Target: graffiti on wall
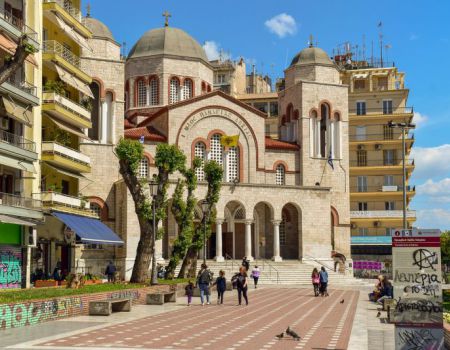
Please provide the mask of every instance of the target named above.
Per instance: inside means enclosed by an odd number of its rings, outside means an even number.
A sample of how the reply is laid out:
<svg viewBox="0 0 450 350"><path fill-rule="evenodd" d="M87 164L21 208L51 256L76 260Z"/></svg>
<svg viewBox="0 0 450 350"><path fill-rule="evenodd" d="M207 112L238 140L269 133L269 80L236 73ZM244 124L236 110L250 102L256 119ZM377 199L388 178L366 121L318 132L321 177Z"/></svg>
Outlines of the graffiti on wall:
<svg viewBox="0 0 450 350"><path fill-rule="evenodd" d="M22 276L22 257L21 248L14 246L4 245L0 247L0 289L15 288L20 288L21 284Z"/></svg>
<svg viewBox="0 0 450 350"><path fill-rule="evenodd" d="M81 312L83 305L80 297L72 297L70 298L65 298L43 301L27 303L20 303L9 305L8 304L0 305L0 330L4 329L17 328L29 325L37 324L45 321L63 318L77 314Z"/></svg>
<svg viewBox="0 0 450 350"><path fill-rule="evenodd" d="M114 292L109 294L107 297L107 299L130 299L135 300L139 299L140 295L139 291L137 290L126 290L124 291Z"/></svg>

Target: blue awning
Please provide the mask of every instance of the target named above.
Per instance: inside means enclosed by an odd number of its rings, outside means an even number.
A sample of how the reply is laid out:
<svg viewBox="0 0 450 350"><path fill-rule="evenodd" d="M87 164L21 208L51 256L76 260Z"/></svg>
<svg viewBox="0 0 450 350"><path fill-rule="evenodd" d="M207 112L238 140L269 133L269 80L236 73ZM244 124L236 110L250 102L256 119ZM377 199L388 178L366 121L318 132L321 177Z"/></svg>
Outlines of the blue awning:
<svg viewBox="0 0 450 350"><path fill-rule="evenodd" d="M61 221L73 231L74 231L77 237L77 241L87 244L115 244L119 245L124 243L110 228L97 219L85 217L69 214L57 212L52 212L52 215Z"/></svg>

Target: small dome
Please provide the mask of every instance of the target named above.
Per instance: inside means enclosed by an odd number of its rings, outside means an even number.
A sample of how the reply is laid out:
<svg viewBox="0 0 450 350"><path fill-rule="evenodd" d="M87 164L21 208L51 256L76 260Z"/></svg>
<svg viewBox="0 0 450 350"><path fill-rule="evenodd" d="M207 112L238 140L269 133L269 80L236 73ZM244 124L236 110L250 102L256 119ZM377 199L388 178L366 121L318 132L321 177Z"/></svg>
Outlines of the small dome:
<svg viewBox="0 0 450 350"><path fill-rule="evenodd" d="M300 51L293 59L290 66L299 65L316 64L334 66L334 64L329 57L327 53L323 50L317 47L309 47Z"/></svg>
<svg viewBox="0 0 450 350"><path fill-rule="evenodd" d="M86 27L93 33L93 37L95 38L104 39L108 39L114 41L116 41L115 40L112 33L108 27L103 23L97 19L88 16L84 18Z"/></svg>
<svg viewBox="0 0 450 350"><path fill-rule="evenodd" d="M207 63L209 63L205 52L201 45L193 38L183 30L167 26L166 27L149 30L139 39L130 52L128 58L148 57L160 55L186 57L201 60Z"/></svg>

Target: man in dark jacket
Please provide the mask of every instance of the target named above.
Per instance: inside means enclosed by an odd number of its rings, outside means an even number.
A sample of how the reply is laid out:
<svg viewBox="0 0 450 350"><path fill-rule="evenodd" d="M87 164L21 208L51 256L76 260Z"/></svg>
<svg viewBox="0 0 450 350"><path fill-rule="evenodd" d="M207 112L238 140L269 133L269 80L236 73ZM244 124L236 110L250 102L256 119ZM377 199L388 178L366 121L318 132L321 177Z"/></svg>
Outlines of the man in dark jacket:
<svg viewBox="0 0 450 350"><path fill-rule="evenodd" d="M206 304L208 305L210 304L209 293L209 286L212 280L212 278L210 270L208 269L206 264L202 264L201 269L198 274L197 279L197 285L199 285L201 302L202 306L205 305L204 300L205 295L206 297Z"/></svg>
<svg viewBox="0 0 450 350"><path fill-rule="evenodd" d="M112 261L109 261L109 263L106 268L105 273L106 276L107 274L108 282L114 283L115 281L115 274L117 270L115 266Z"/></svg>
<svg viewBox="0 0 450 350"><path fill-rule="evenodd" d="M242 261L242 266L244 266L246 270L247 273L248 271L250 266L250 262L247 258L246 256L245 256Z"/></svg>

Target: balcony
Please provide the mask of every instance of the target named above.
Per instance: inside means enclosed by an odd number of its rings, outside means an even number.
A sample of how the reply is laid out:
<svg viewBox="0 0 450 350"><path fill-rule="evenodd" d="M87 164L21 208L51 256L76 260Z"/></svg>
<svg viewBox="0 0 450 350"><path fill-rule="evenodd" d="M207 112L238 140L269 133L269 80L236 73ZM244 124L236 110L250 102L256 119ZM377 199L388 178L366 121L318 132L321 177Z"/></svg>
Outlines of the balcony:
<svg viewBox="0 0 450 350"><path fill-rule="evenodd" d="M76 150L70 148L62 145L55 142L42 142L42 160L55 165L62 168L79 173L88 173L91 171L90 158Z"/></svg>
<svg viewBox="0 0 450 350"><path fill-rule="evenodd" d="M85 216L93 217L97 217L97 214L90 209L90 203L86 200L84 198L76 197L56 192L50 191L40 193L44 209L51 210L55 210Z"/></svg>
<svg viewBox="0 0 450 350"><path fill-rule="evenodd" d="M0 214L22 217L25 217L30 219L43 220L42 205L42 201L30 198L18 196L12 194L0 192Z"/></svg>
<svg viewBox="0 0 450 350"><path fill-rule="evenodd" d="M39 106L39 98L37 94L37 87L27 82L17 80L14 76L11 77L0 86L0 93L7 94L11 96L15 99L27 104L34 106Z"/></svg>
<svg viewBox="0 0 450 350"><path fill-rule="evenodd" d="M36 146L34 142L26 139L22 136L10 133L0 129L0 153L5 154L12 157L22 159L31 163L38 160L38 155L36 152Z"/></svg>
<svg viewBox="0 0 450 350"><path fill-rule="evenodd" d="M400 192L401 194L403 190L402 186L392 185L379 185L375 186L351 186L349 191L353 194L362 193L385 193L390 194ZM409 192L415 192L415 186L406 186L406 191Z"/></svg>
<svg viewBox="0 0 450 350"><path fill-rule="evenodd" d="M402 171L402 160L375 160L359 159L350 161L350 167L351 175L377 175L384 174L382 175L396 174ZM406 171L411 173L415 167L414 159L406 159Z"/></svg>
<svg viewBox="0 0 450 350"><path fill-rule="evenodd" d="M26 39L27 43L32 45L36 50L39 50L39 40L37 32L32 29L25 24L23 19L18 18L11 13L13 12L7 11L4 7L0 7L0 31L4 32L17 43L22 36L26 34Z"/></svg>
<svg viewBox="0 0 450 350"><path fill-rule="evenodd" d="M49 40L43 42L43 59L44 61L56 63L62 67L71 74L72 74L84 82L84 83L89 84L92 82L92 78L87 74L81 70L81 63L80 58L76 55L68 48L63 45L57 41L53 40Z"/></svg>
<svg viewBox="0 0 450 350"><path fill-rule="evenodd" d="M358 135L352 134L349 135L349 141L355 143L380 143L384 144L397 143L402 142L402 136L400 132L400 134L388 133L380 133L378 134L362 134ZM407 143L413 143L415 139L414 138L414 133L410 133L404 136ZM392 130L391 128L387 130Z"/></svg>
<svg viewBox="0 0 450 350"><path fill-rule="evenodd" d="M401 220L403 217L403 210L369 210L367 211L350 211L350 215L351 219L373 219L396 219ZM407 220L416 220L416 212L411 210L407 210L406 214Z"/></svg>
<svg viewBox="0 0 450 350"><path fill-rule="evenodd" d="M92 34L88 28L84 25L81 11L77 8L73 6L72 2L61 0L43 0L43 6L44 16L53 22L55 22L55 13L59 15L58 17L62 18L67 25L73 28L80 34L84 37L88 39L92 37Z"/></svg>
<svg viewBox="0 0 450 350"><path fill-rule="evenodd" d="M378 121L387 121L394 120L398 119L402 121L406 118L412 118L414 113L413 107L390 107L386 108L381 107L377 108L350 108L349 111L350 123L372 122L375 118Z"/></svg>
<svg viewBox="0 0 450 350"><path fill-rule="evenodd" d="M82 128L92 128L91 117L91 112L85 108L81 105L73 101L54 92L44 92L42 100L42 110L55 117L77 127Z"/></svg>

